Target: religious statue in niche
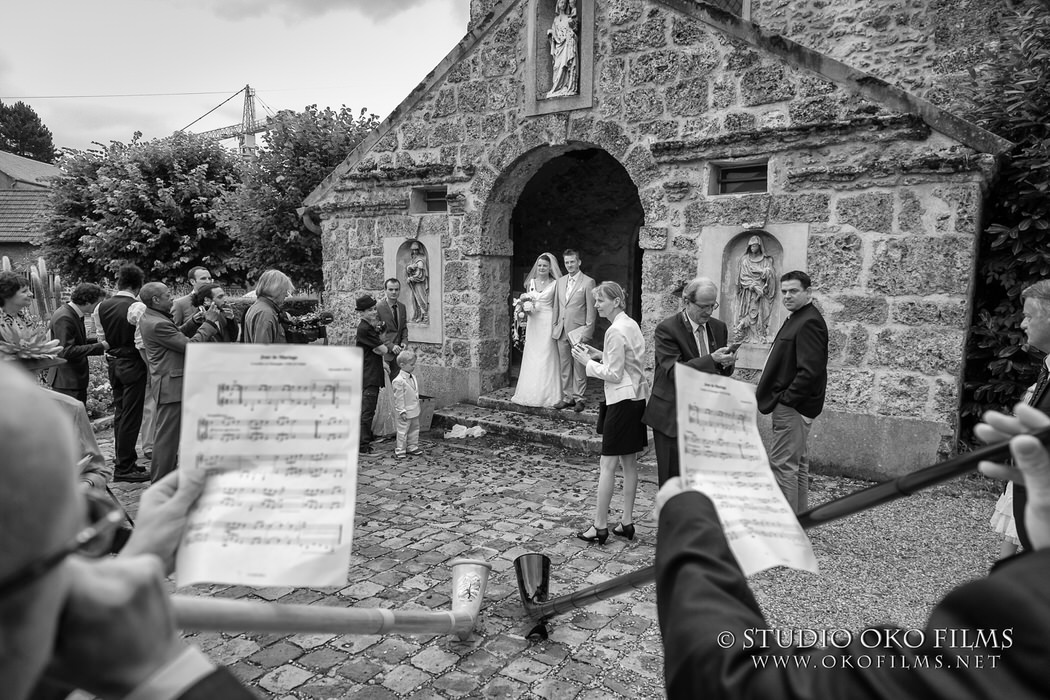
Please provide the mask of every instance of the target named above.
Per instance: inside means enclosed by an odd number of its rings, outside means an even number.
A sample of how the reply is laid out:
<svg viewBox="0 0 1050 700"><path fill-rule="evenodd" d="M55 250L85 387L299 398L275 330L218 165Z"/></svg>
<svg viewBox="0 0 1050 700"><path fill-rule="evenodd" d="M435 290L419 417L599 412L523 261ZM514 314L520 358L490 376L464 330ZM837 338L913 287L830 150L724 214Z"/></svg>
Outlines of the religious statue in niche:
<svg viewBox="0 0 1050 700"><path fill-rule="evenodd" d="M579 23L575 0L556 0L555 15L551 28L547 32L552 60L552 86L546 98L579 95Z"/></svg>
<svg viewBox="0 0 1050 700"><path fill-rule="evenodd" d="M760 235L752 235L748 241L746 249L740 258L735 300L736 310L733 334L736 341L763 343L769 342L768 328L772 305L777 289L777 276L773 257L766 254Z"/></svg>
<svg viewBox="0 0 1050 700"><path fill-rule="evenodd" d="M429 322L429 281L430 277L427 253L423 245L417 241L413 241L410 247L410 256L405 268L406 277L411 294L412 304L412 315L409 321L424 324Z"/></svg>

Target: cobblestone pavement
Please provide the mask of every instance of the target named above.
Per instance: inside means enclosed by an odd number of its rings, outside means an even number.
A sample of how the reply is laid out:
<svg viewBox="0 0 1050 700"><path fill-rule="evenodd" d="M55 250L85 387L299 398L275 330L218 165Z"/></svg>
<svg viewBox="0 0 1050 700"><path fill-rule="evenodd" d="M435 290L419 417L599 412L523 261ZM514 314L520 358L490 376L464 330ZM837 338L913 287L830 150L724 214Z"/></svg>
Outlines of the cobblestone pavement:
<svg viewBox="0 0 1050 700"><path fill-rule="evenodd" d="M341 589L250 588L238 586L198 586L185 590L219 597L320 605L450 610L451 572L447 562L462 556L482 557L494 567L473 637L464 643L451 636L300 635L208 633L186 635L218 662L226 665L264 698L640 698L663 697L661 649L653 585L551 620L549 640L532 643L525 637L533 626L525 615L518 596L513 561L522 552L540 552L552 557L551 595L561 595L652 563L656 528L650 511L656 491L655 465L650 458L642 474L636 512L638 534L633 542L613 537L602 547L578 541L572 534L589 523L596 485L597 457L492 437L445 441L438 430L423 434L424 458L395 460L392 441L378 444L378 456L362 459L359 469L356 519L349 584ZM142 485L114 484L114 490L134 515ZM111 430L98 435L103 452L112 452ZM614 513L621 503L618 492L613 501Z"/></svg>
<svg viewBox="0 0 1050 700"><path fill-rule="evenodd" d="M520 605L512 561L523 552L540 552L552 557L551 596L569 593L652 563L656 531L651 511L656 488L653 457L643 457L636 518L638 534L632 543L612 536L604 548L580 542L572 534L589 523L596 485L598 457L490 436L444 441L439 430L423 434L425 457L399 461L392 456L393 442L380 443L377 456L361 460L349 585L338 590L201 586L186 591L221 597L319 605L449 610L451 593L449 561L462 556L481 556L494 566L473 637L464 643L448 636L360 636L203 633L188 635L217 662L227 665L263 698L293 699L316 698L662 698L662 654L652 585L551 620L549 640L532 643L525 638L532 626ZM819 574L775 568L752 577L750 583L770 625L778 628L859 629L871 624L892 622L904 627L922 626L934 602L960 582L984 575L998 550L998 540L986 524L999 490L982 479L962 479L810 532L821 569ZM811 502L825 502L870 484L840 477L815 475L811 485ZM143 485L115 484L115 491L134 514ZM104 452L112 453L111 430L98 435ZM614 514L620 505L618 486L613 502Z"/></svg>

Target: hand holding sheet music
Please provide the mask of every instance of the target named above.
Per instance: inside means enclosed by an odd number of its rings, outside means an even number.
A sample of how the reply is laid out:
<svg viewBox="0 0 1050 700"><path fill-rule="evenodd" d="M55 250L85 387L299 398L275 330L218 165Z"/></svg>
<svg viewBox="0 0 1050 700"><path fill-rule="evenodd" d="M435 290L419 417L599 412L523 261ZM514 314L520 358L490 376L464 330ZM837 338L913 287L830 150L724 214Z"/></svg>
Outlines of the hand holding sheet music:
<svg viewBox="0 0 1050 700"><path fill-rule="evenodd" d="M809 541L774 478L756 424L757 409L753 386L727 377L701 372L678 363L676 367L678 443L681 478L685 487L701 491L714 502L728 542L746 576L780 564L817 573L817 563Z"/></svg>

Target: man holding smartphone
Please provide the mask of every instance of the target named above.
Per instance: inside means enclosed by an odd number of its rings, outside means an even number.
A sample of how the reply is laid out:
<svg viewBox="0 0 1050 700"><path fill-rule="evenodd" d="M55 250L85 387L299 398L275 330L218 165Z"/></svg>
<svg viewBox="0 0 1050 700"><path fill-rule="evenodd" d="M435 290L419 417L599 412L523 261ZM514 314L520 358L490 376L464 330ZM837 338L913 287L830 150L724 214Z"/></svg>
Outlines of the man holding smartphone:
<svg viewBox="0 0 1050 700"><path fill-rule="evenodd" d="M814 420L822 412L826 391L829 336L827 326L820 312L812 303L810 276L801 271L791 271L781 276L781 292L784 305L790 315L776 335L756 389L757 406L761 414L772 414L772 441L768 450L769 461L777 482L795 513L808 511L808 492L809 472L807 450L808 434Z"/></svg>
<svg viewBox="0 0 1050 700"><path fill-rule="evenodd" d="M735 352L740 343L727 347L728 331L726 324L712 316L718 305L718 287L710 278L698 277L687 283L682 291L685 309L663 320L655 329L655 365L652 392L642 420L653 429L660 486L671 477L680 475L677 443L675 365L680 362L700 371L727 376L733 374L736 357Z"/></svg>

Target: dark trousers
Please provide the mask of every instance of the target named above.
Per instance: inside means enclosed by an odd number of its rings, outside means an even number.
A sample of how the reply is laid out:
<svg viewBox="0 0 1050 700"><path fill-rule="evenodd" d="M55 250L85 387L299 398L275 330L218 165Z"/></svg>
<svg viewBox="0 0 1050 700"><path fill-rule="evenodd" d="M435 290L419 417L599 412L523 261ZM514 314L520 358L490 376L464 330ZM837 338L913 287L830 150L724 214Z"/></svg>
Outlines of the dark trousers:
<svg viewBox="0 0 1050 700"><path fill-rule="evenodd" d="M1013 512L1017 534L1021 545L1025 551L1032 551L1032 544L1028 534L1025 522L1025 510L1027 498L1025 487L1015 483L1013 494Z"/></svg>
<svg viewBox="0 0 1050 700"><path fill-rule="evenodd" d="M181 402L160 404L157 406L155 436L154 440L153 457L151 461L151 479L154 483L176 469L178 464L178 455L181 421Z"/></svg>
<svg viewBox="0 0 1050 700"><path fill-rule="evenodd" d="M678 450L677 445L677 438L669 436L654 428L653 432L654 438L654 446L658 467L658 485L662 486L668 479L680 475Z"/></svg>
<svg viewBox="0 0 1050 700"><path fill-rule="evenodd" d="M360 445L364 446L372 442L374 438L372 431L372 425L376 411L380 387L376 386L367 386L363 388L362 397L360 435Z"/></svg>
<svg viewBox="0 0 1050 700"><path fill-rule="evenodd" d="M115 473L126 473L135 469L137 457L136 447L137 437L141 427L147 380L147 369L141 358L137 354L132 357L107 357L109 379L113 395L115 458Z"/></svg>
<svg viewBox="0 0 1050 700"><path fill-rule="evenodd" d="M51 387L56 391L71 397L83 403L86 408L87 392L87 387L81 389L65 388Z"/></svg>
<svg viewBox="0 0 1050 700"><path fill-rule="evenodd" d="M400 373L400 368L395 355L393 360L386 361L389 373L389 377L391 381Z"/></svg>

